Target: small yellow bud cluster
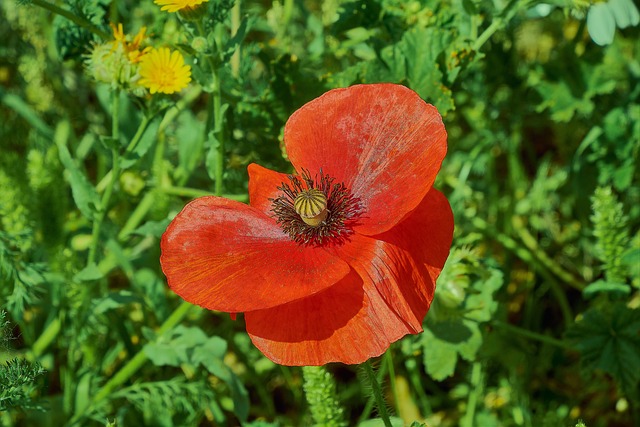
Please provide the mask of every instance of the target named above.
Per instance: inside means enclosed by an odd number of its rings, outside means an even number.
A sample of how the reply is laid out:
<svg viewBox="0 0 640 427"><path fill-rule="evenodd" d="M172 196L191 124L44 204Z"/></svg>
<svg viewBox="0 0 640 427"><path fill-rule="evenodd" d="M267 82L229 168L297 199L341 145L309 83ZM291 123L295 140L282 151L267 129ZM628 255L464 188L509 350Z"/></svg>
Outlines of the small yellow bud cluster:
<svg viewBox="0 0 640 427"><path fill-rule="evenodd" d="M88 73L98 82L109 84L112 88L130 91L138 96L143 96L146 92L143 86L139 85L138 81L140 77L137 65L150 48L140 49L146 29L144 26L132 40L124 34L122 24L112 25L114 40L104 43L95 45L87 57L85 63Z"/></svg>

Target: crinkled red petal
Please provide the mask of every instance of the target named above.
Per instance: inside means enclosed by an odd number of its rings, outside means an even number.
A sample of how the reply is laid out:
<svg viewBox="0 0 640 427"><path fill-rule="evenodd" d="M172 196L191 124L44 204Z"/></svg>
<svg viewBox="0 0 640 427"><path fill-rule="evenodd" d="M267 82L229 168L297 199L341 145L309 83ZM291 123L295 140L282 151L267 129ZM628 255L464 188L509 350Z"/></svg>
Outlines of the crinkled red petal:
<svg viewBox="0 0 640 427"><path fill-rule="evenodd" d="M287 174L280 173L263 167L253 163L248 166L249 182L249 195L250 205L255 208L260 210L269 216L271 216L272 203L270 199L274 199L278 197L280 192L277 187L281 186L283 183L290 184Z"/></svg>
<svg viewBox="0 0 640 427"><path fill-rule="evenodd" d="M434 106L427 104L414 92L403 86L391 84L372 84L332 90L303 106L292 115L285 126L284 138L288 155L296 170L309 169L313 175L321 169L327 174L346 184L356 198L360 199L364 212L355 230L359 233L369 235L378 234L388 230L396 224L417 206L431 187L447 150L446 133L441 117Z"/></svg>
<svg viewBox="0 0 640 427"><path fill-rule="evenodd" d="M256 347L274 362L289 366L317 366L332 362L341 362L347 364L358 364L385 352L391 343L412 332L406 326L388 307L371 282L365 282L353 271L333 287L310 297L269 309L244 313L247 331Z"/></svg>
<svg viewBox="0 0 640 427"><path fill-rule="evenodd" d="M349 267L345 262L317 247L299 245L284 234L274 220L256 209L241 203L218 197L202 197L191 202L178 214L168 227L161 240L161 265L171 289L187 301L209 309L230 312L242 312L267 308L279 305L315 294L335 284L349 272Z"/></svg>
<svg viewBox="0 0 640 427"><path fill-rule="evenodd" d="M453 215L445 196L432 188L416 209L399 224L385 233L370 237L359 235L353 236L349 244L336 247L333 252L349 263L364 279L376 284L376 288L392 311L403 320L413 334L422 331L422 323L434 296L436 280L448 256L453 236Z"/></svg>
<svg viewBox="0 0 640 427"><path fill-rule="evenodd" d="M269 309L245 313L247 330L256 346L273 361L285 365L320 365L331 362L356 364L381 354L393 343L405 335L422 332L422 322L434 296L435 282L448 256L453 234L453 216L446 198L433 188L413 213L391 230L374 238L355 234L348 243L334 248L335 253L350 263L354 270L334 286L314 296Z"/></svg>

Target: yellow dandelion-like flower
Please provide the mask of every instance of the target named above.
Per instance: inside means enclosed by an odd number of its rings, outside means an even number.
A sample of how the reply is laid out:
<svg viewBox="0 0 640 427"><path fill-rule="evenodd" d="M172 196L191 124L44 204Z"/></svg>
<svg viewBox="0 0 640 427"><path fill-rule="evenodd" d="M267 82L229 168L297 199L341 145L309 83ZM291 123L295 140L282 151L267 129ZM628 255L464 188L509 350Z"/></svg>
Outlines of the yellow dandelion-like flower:
<svg viewBox="0 0 640 427"><path fill-rule="evenodd" d="M167 11L171 13L177 12L184 9L197 7L201 4L210 1L208 0L154 0L154 3L161 6L161 11Z"/></svg>
<svg viewBox="0 0 640 427"><path fill-rule="evenodd" d="M169 94L179 91L185 88L191 80L191 70L190 66L184 64L184 60L180 52L176 51L171 52L169 48L161 48L151 50L141 58L140 63L139 73L141 77L139 84L149 89L152 95L157 92Z"/></svg>

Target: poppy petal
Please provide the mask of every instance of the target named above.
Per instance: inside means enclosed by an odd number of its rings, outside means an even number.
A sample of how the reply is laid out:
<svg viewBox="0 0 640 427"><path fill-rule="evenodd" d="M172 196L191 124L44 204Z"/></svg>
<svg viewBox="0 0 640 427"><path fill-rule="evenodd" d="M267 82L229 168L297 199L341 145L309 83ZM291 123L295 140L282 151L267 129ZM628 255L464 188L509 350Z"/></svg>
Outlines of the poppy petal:
<svg viewBox="0 0 640 427"><path fill-rule="evenodd" d="M371 282L365 282L353 271L334 286L310 297L272 308L245 313L246 328L255 346L272 361L286 366L317 366L332 362L340 362L348 364L358 364L384 353L391 343L412 332L389 308Z"/></svg>
<svg viewBox="0 0 640 427"><path fill-rule="evenodd" d="M288 155L299 174L304 168L315 174L320 170L346 185L361 202L364 212L354 230L360 234L373 235L389 230L418 205L432 186L447 149L446 139L447 135L440 115L435 107L426 103L413 91L403 86L391 84L372 84L332 90L304 105L291 116L285 127L284 138Z"/></svg>
<svg viewBox="0 0 640 427"><path fill-rule="evenodd" d="M288 175L271 170L254 163L248 165L249 183L249 198L251 206L263 212L271 217L272 202L270 199L276 199L281 193L277 188L284 183L289 183Z"/></svg>
<svg viewBox="0 0 640 427"><path fill-rule="evenodd" d="M238 202L212 196L197 199L185 206L168 227L161 240L161 265L171 289L185 300L209 309L230 312L241 312L272 307L314 294L336 283L350 272L348 264L320 248L298 245L283 233L275 221L256 209Z"/></svg>
<svg viewBox="0 0 640 427"><path fill-rule="evenodd" d="M371 237L354 235L350 244L335 248L335 253L351 265L361 277L374 283L391 310L401 318L414 333L422 331L422 323L434 296L436 280L448 256L452 240L453 230L453 214L445 197L435 189L431 189L424 199L412 213L398 225L385 233Z"/></svg>

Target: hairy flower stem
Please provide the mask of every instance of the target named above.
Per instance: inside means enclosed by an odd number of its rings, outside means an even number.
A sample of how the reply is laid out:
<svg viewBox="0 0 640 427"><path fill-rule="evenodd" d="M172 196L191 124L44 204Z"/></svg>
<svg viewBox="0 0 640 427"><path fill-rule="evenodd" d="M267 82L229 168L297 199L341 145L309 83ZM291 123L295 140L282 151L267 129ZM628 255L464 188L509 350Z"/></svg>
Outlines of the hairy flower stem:
<svg viewBox="0 0 640 427"><path fill-rule="evenodd" d="M214 114L214 134L217 144L217 150L215 174L215 191L217 195L221 195L223 191L224 156L225 148L223 130L223 114L221 104L221 83L219 73L214 73L214 80L213 104Z"/></svg>
<svg viewBox="0 0 640 427"><path fill-rule="evenodd" d="M323 367L310 366L306 366L302 368L304 380L303 387L311 415L316 426L336 427L342 427L347 425L343 416L343 408L341 407L337 398L335 383L330 373Z"/></svg>
<svg viewBox="0 0 640 427"><path fill-rule="evenodd" d="M95 216L93 226L91 243L88 256L87 265L95 264L95 261L101 228L113 191L115 184L119 177L120 169L120 155L118 149L114 146L112 149L112 171L111 178L108 183L102 198L99 209ZM119 105L120 91L116 89L113 93L112 110L112 136L113 144L117 146L119 139Z"/></svg>
<svg viewBox="0 0 640 427"><path fill-rule="evenodd" d="M367 379L371 387L372 392L374 397L376 401L376 405L378 410L378 414L384 423L385 427L392 427L386 405L386 403L383 396L381 387L371 365L370 359L362 364L364 370L367 376Z"/></svg>
<svg viewBox="0 0 640 427"><path fill-rule="evenodd" d="M111 38L110 34L103 31L87 20L82 17L78 16L67 10L43 0L31 0L31 3L67 19L79 26L91 32L104 40L107 40Z"/></svg>
<svg viewBox="0 0 640 427"><path fill-rule="evenodd" d="M212 80L211 87L211 94L208 105L208 115L207 124L205 130L205 140L209 137L210 132L213 132L214 142L216 145L216 152L214 169L215 191L216 195L220 196L223 191L224 156L225 150L224 131L224 112L222 106L222 98L220 69L214 59L216 55L219 62L221 59L221 52L217 52L212 55L206 55L205 58L209 65ZM222 32L224 29L222 25L217 24L214 29L214 38L216 47L222 46ZM195 23L198 34L202 37L207 38L207 34L200 19Z"/></svg>

